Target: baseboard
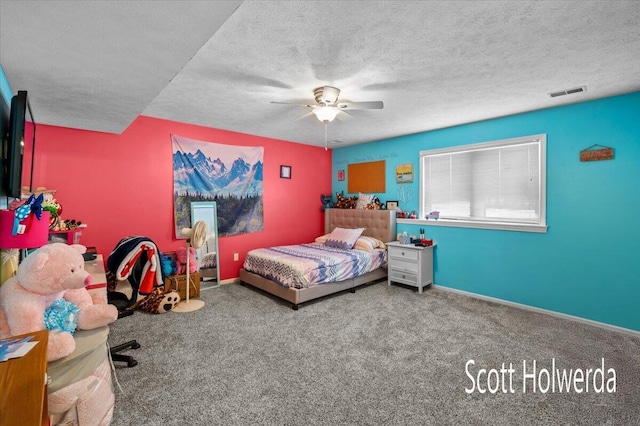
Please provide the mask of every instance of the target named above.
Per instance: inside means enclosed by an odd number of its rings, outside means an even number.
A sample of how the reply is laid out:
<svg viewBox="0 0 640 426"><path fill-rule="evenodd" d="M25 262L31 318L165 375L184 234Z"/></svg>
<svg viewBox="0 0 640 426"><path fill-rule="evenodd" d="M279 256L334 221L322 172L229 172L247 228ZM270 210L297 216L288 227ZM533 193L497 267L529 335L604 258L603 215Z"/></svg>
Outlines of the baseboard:
<svg viewBox="0 0 640 426"><path fill-rule="evenodd" d="M237 278L232 278L224 280L221 280L221 285L232 284L240 284L241 281L239 277L235 277Z"/></svg>
<svg viewBox="0 0 640 426"><path fill-rule="evenodd" d="M633 330L613 325L566 314L509 301L452 288L439 285L433 285L435 289L461 294L470 297L483 300L531 311L569 320L589 325L604 329L629 335L640 339L640 332Z"/></svg>

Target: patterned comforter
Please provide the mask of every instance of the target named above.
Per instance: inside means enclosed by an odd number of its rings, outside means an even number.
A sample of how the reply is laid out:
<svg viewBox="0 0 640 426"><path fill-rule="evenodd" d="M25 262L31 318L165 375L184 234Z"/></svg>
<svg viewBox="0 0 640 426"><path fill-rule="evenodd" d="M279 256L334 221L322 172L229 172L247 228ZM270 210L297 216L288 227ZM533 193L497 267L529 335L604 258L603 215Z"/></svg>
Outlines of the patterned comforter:
<svg viewBox="0 0 640 426"><path fill-rule="evenodd" d="M320 284L340 281L361 275L386 265L386 249L377 249L372 252L354 249L348 250L328 247L318 243L307 244L255 249L248 253L243 266L245 270L255 273L272 280L286 287L305 288Z"/></svg>

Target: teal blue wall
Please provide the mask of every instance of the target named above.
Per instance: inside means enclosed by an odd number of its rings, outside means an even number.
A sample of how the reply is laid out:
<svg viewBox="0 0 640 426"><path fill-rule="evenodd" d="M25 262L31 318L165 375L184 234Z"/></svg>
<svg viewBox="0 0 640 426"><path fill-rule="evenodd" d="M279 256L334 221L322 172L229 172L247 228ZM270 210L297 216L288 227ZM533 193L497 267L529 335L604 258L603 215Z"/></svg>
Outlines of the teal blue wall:
<svg viewBox="0 0 640 426"><path fill-rule="evenodd" d="M0 93L7 104L10 105L11 103L11 99L13 95L8 82L7 78L1 65L0 66Z"/></svg>
<svg viewBox="0 0 640 426"><path fill-rule="evenodd" d="M347 191L346 181L337 182L337 170L347 170L347 164L386 159L386 192L378 195L382 201L399 199L402 210L419 210L419 151L545 133L547 137L547 218L548 232L544 234L444 227L427 227L427 238L436 239L435 262L435 284L640 331L640 92L630 94L564 106L338 149L333 152L333 192ZM595 143L615 148L614 161L579 162L579 152ZM414 183L397 185L395 181L395 166L405 163L414 163ZM398 224L398 231L417 235L420 225Z"/></svg>

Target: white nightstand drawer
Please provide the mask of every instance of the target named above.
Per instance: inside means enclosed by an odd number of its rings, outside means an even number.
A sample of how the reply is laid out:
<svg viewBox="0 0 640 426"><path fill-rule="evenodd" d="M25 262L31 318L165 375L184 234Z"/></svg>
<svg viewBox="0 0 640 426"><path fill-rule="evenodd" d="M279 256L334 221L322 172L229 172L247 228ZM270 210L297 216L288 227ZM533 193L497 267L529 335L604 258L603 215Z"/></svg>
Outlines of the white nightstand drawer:
<svg viewBox="0 0 640 426"><path fill-rule="evenodd" d="M388 256L396 258L402 258L414 260L418 260L418 251L414 249L409 248L405 249L405 248L389 246L388 249Z"/></svg>
<svg viewBox="0 0 640 426"><path fill-rule="evenodd" d="M394 259L392 268L390 269L397 270L407 272L411 272L417 275L418 269L419 264L415 261L408 260L396 260Z"/></svg>
<svg viewBox="0 0 640 426"><path fill-rule="evenodd" d="M414 273L406 272L393 269L389 272L391 280L399 282L413 285L417 285L417 275Z"/></svg>

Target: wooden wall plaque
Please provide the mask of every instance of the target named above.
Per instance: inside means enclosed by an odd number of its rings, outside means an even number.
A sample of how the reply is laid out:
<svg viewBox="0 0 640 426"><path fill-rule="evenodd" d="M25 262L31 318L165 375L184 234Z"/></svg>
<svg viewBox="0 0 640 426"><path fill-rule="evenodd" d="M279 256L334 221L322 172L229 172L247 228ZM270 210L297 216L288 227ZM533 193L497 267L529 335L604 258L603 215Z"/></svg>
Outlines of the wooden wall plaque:
<svg viewBox="0 0 640 426"><path fill-rule="evenodd" d="M592 161L609 160L613 159L614 153L613 148L608 147L604 147L600 145L594 145L591 147L580 151L580 162ZM594 148L599 147L601 148Z"/></svg>
<svg viewBox="0 0 640 426"><path fill-rule="evenodd" d="M370 162L349 164L347 174L348 186L347 193L382 193L386 192L386 177L385 172L386 168L386 164L385 160Z"/></svg>

